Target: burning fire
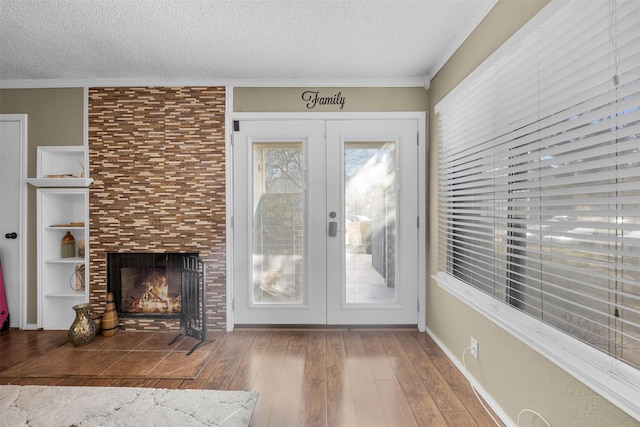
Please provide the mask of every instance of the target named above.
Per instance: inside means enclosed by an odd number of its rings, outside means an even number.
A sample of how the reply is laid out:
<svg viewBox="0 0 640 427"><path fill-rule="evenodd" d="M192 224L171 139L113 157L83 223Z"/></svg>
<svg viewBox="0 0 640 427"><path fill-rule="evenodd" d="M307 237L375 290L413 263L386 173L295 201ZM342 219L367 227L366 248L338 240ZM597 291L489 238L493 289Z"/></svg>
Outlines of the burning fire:
<svg viewBox="0 0 640 427"><path fill-rule="evenodd" d="M146 288L145 292L138 298L135 298L130 305L130 312L147 313L172 313L181 311L181 296L173 297L169 296L168 291L168 285L166 276L155 273L148 277L148 278L143 284Z"/></svg>

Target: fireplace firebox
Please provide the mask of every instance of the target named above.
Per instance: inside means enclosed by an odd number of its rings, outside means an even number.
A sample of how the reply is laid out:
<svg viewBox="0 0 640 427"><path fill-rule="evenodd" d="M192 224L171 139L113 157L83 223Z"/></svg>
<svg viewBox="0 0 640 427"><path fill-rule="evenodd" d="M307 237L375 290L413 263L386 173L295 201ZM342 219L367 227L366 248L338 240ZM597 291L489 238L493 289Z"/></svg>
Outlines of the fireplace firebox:
<svg viewBox="0 0 640 427"><path fill-rule="evenodd" d="M113 293L117 312L120 317L159 317L180 318L182 309L182 277L183 259L192 256L198 257L197 253L118 253L107 253L107 290Z"/></svg>

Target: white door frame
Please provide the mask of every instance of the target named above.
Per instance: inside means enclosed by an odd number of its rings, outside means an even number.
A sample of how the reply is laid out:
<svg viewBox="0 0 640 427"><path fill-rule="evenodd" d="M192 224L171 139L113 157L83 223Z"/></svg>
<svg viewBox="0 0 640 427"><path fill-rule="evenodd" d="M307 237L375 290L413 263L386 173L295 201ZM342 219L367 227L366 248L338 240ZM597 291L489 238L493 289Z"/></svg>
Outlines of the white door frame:
<svg viewBox="0 0 640 427"><path fill-rule="evenodd" d="M426 210L426 191L427 187L426 156L427 112L378 112L356 113L241 113L227 112L226 121L226 207L226 229L227 237L226 260L226 301L227 331L233 331L234 326L233 279L233 234L232 219L234 214L233 209L233 180L233 160L232 155L233 121L238 120L367 120L402 119L415 119L418 123L418 186L419 234L418 241L418 295L417 308L418 328L421 332L426 330L426 321L424 312L426 292L426 243L427 239L426 232L427 221Z"/></svg>
<svg viewBox="0 0 640 427"><path fill-rule="evenodd" d="M19 320L18 324L20 329L36 329L38 325L26 325L26 285L27 235L26 221L27 189L26 181L27 161L26 155L27 143L27 114L0 114L0 121L5 122L19 122L21 130L19 176L19 201L18 205L19 217L18 231L20 238L18 241L20 262L18 267L19 287L19 312L16 314ZM10 311L9 315L12 317L16 315ZM5 236L0 236L1 239Z"/></svg>

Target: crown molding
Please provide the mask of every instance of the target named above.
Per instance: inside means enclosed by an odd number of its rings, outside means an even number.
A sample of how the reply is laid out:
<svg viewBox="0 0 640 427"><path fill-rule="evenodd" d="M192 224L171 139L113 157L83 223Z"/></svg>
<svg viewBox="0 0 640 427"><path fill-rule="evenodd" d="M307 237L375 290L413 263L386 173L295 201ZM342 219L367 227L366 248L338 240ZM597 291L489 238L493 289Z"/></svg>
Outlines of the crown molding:
<svg viewBox="0 0 640 427"><path fill-rule="evenodd" d="M465 30L460 32L459 36L448 51L439 59L427 74L426 80L430 82L430 81L455 53L481 22L485 19L488 14L495 6L498 2L498 0L494 0L493 2L486 4L485 9L480 13L475 21L470 22L469 26Z"/></svg>
<svg viewBox="0 0 640 427"><path fill-rule="evenodd" d="M423 76L416 77L384 79L334 80L286 79L190 79L129 78L115 79L45 79L23 80L0 80L0 89L56 88L87 87L158 86L168 87L173 86L218 86L241 87L423 87L428 88L428 80Z"/></svg>

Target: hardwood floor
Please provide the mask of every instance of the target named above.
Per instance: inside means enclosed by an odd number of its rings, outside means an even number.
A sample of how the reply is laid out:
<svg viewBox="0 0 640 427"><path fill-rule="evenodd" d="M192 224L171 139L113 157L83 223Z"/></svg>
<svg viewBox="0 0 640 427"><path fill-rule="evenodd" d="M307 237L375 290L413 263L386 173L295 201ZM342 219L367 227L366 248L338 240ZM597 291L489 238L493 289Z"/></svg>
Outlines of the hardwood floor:
<svg viewBox="0 0 640 427"><path fill-rule="evenodd" d="M426 334L407 330L268 330L264 329L209 333L207 338L216 340L202 345L200 349L209 350L211 355L199 374L192 379L136 377L116 378L80 375L50 377L6 376L8 369L40 356L39 361L52 357L55 349L66 343L66 331L27 331L11 330L0 335L0 384L79 385L112 387L123 386L183 389L252 390L260 393L250 426L326 426L330 427L377 426L490 426L495 424L477 400L465 378ZM167 334L167 342L176 334ZM117 335L138 333L122 332Z"/></svg>

